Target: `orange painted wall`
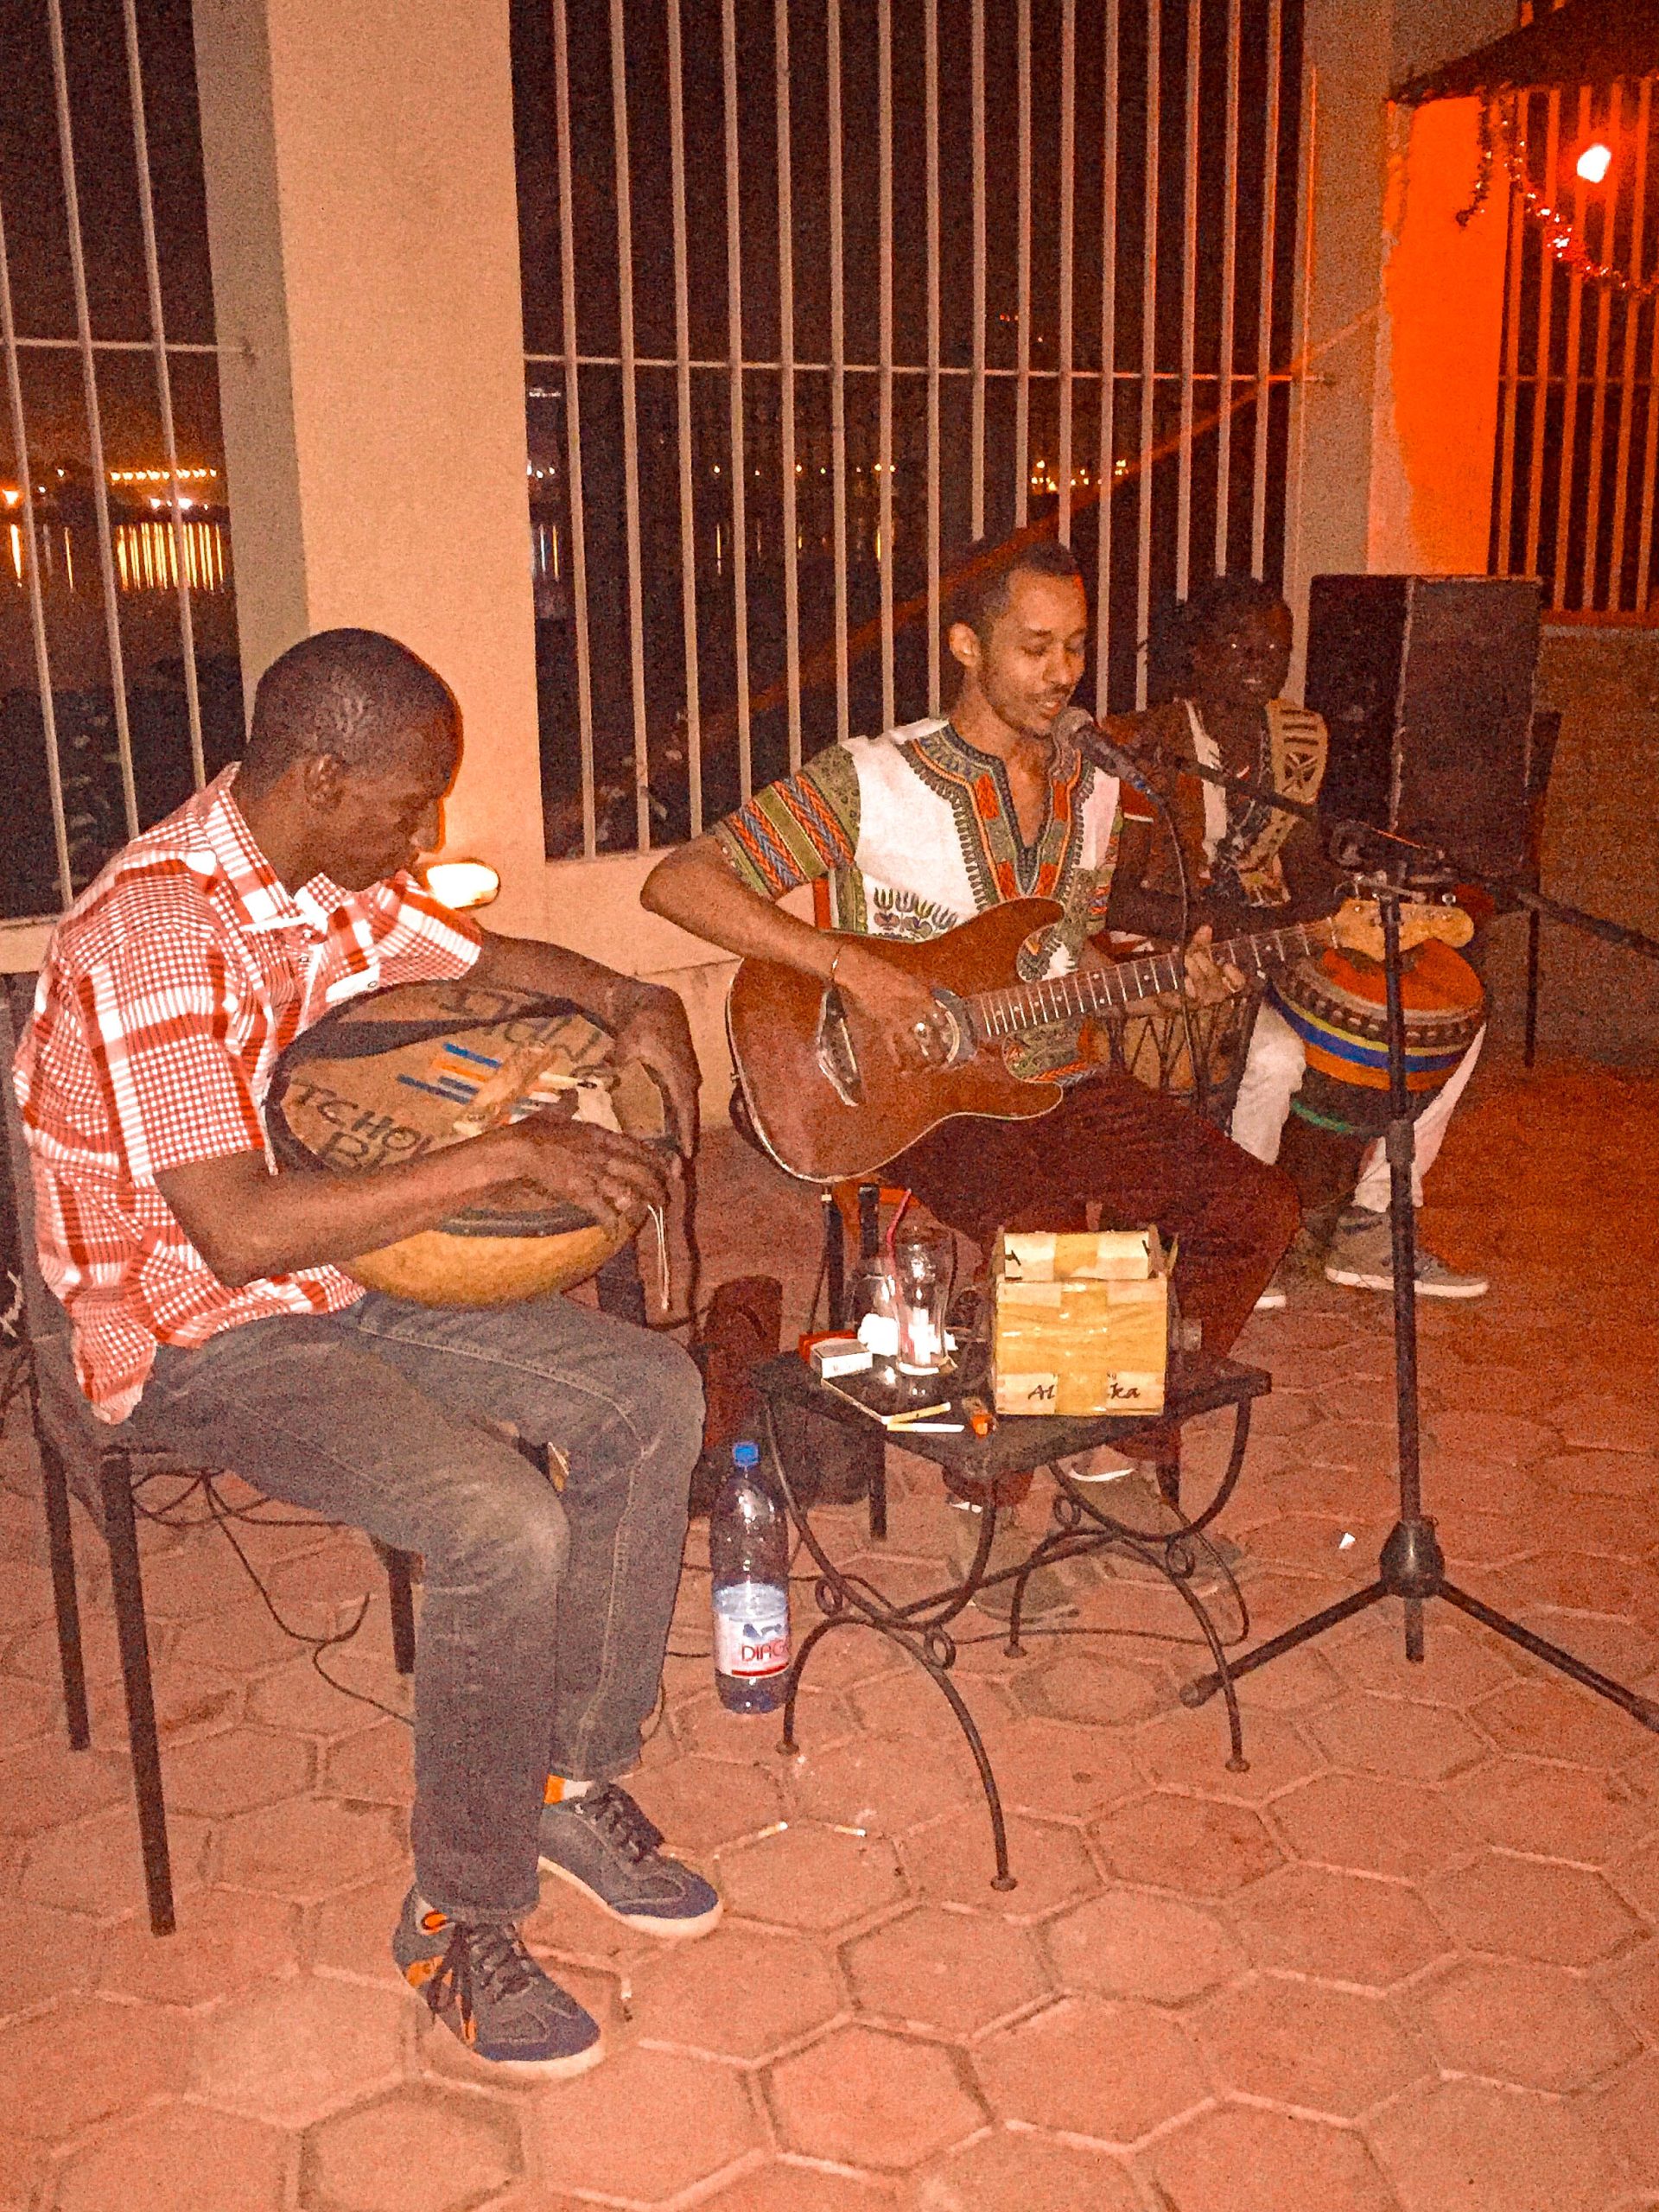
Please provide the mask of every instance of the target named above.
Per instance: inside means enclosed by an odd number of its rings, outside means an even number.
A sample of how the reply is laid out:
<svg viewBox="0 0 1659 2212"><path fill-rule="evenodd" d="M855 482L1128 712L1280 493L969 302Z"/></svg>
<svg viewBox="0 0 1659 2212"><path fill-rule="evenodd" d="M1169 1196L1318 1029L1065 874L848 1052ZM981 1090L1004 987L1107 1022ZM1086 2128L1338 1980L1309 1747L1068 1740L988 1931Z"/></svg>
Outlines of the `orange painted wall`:
<svg viewBox="0 0 1659 2212"><path fill-rule="evenodd" d="M1382 309L1379 321L1368 563L1372 572L1482 573L1486 569L1497 425L1505 247L1504 193L1500 176L1485 208L1465 226L1455 217L1470 201L1478 162L1478 102L1436 102L1416 111L1391 110Z"/></svg>

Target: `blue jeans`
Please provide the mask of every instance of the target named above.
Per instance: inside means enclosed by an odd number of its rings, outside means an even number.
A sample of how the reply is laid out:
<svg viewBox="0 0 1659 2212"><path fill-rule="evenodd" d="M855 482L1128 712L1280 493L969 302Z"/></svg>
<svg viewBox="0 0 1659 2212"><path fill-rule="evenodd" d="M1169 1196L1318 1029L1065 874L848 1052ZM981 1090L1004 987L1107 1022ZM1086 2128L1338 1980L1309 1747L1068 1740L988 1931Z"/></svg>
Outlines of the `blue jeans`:
<svg viewBox="0 0 1659 2212"><path fill-rule="evenodd" d="M599 1781L625 1772L638 1760L641 1726L655 1704L680 1565L690 1473L701 1446L702 1393L696 1366L674 1343L559 1297L490 1310L432 1309L372 1292L339 1316L276 1318L225 1330L197 1349L162 1346L140 1403L118 1436L234 1470L261 1491L424 1556L424 1584L415 1686L416 1801L410 1824L416 1884L428 1903L457 1918L512 1920L537 1902L537 1825L548 1772ZM527 1444L555 1446L569 1463L563 1496L519 1449L483 1423L510 1423Z"/></svg>

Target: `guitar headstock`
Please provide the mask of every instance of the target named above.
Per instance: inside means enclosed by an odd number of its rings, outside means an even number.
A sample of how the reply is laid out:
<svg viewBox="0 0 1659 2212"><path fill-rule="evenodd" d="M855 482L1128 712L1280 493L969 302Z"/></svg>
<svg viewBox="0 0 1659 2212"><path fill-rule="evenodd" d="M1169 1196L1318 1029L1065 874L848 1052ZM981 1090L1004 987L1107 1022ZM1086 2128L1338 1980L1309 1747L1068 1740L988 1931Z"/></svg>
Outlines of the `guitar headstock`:
<svg viewBox="0 0 1659 2212"><path fill-rule="evenodd" d="M1467 913L1457 906L1423 902L1405 902L1400 906L1402 950L1408 950L1433 939L1456 949L1468 944L1473 933L1474 924ZM1345 900L1332 920L1336 944L1379 963L1384 958L1384 942L1377 902L1352 899Z"/></svg>

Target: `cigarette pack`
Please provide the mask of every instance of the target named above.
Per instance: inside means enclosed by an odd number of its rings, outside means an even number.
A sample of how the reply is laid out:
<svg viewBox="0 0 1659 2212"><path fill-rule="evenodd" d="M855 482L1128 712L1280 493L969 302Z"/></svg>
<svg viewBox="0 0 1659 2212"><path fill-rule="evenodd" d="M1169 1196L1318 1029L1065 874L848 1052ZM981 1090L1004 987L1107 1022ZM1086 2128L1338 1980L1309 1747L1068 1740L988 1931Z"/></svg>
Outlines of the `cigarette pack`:
<svg viewBox="0 0 1659 2212"><path fill-rule="evenodd" d="M851 1333L822 1337L810 1345L809 1358L812 1372L821 1382L868 1370L873 1363L873 1352Z"/></svg>

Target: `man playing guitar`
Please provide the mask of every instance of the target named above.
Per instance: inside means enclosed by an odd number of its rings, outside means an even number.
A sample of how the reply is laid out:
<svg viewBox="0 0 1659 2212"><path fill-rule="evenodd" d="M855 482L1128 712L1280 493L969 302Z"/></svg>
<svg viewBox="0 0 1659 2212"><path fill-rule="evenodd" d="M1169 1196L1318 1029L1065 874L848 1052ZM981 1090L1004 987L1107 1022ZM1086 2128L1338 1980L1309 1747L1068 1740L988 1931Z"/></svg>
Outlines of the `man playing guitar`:
<svg viewBox="0 0 1659 2212"><path fill-rule="evenodd" d="M1008 556L976 547L966 558L947 636L959 683L950 716L833 746L657 865L642 893L646 907L730 952L790 968L834 987L894 1066L917 1077L938 1069L950 1050L948 1018L925 982L874 951L868 939L931 939L1009 900L1040 895L1060 902L1065 918L1036 956L1059 970L1094 957L1084 940L1103 925L1120 828L1117 785L1054 729L1084 671L1089 611L1077 563L1065 546L1039 541ZM1227 1353L1295 1231L1299 1211L1293 1185L1185 1107L1118 1072L1087 1065L1064 1044L1033 1053L1026 1071L1065 1087L1059 1104L1039 1120L948 1120L886 1164L883 1179L910 1187L937 1217L987 1249L1001 1225L1059 1230L1084 1227L1091 1204L1109 1226L1154 1223L1179 1251L1175 1277L1185 1315L1201 1322L1206 1353ZM777 906L791 888L828 878L837 935L821 931ZM1214 987L1214 966L1199 950L1188 957L1200 984Z"/></svg>

